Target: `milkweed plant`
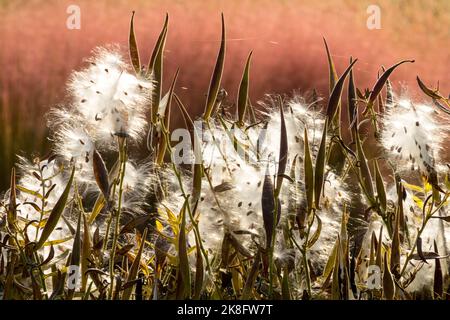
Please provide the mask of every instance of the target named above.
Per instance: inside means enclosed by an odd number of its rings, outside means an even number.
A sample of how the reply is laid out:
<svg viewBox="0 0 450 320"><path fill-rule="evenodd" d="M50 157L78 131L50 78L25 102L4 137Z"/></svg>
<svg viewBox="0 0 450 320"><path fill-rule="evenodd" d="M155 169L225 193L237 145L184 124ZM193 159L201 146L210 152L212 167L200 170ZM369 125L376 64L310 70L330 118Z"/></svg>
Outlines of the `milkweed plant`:
<svg viewBox="0 0 450 320"><path fill-rule="evenodd" d="M329 94L324 97L315 92L291 96L271 95L254 105L249 97L251 51L244 65L237 97L231 99L221 85L226 49L225 23L222 15L222 37L202 116L194 118L175 91L178 72L168 81L169 91L163 92L163 56L168 30L168 15L147 65L142 65L133 26L133 15L130 26L128 60L118 46L96 48L82 70L74 71L69 78L64 102L50 110L46 116L52 147L50 154L29 159L20 155L11 173L10 188L0 197L0 296L4 299L150 300L173 299L446 299L450 297L449 265L450 217L447 210L450 192L449 167L445 162L444 142L448 137L449 101L436 89L428 87L417 77L424 100L412 101L406 91L395 93L389 77L398 67L405 68L413 60L406 60L382 69L372 89L359 90L353 68L358 59L349 58L349 66L339 76L325 40L329 69ZM171 128L171 114L182 115L183 128Z"/></svg>

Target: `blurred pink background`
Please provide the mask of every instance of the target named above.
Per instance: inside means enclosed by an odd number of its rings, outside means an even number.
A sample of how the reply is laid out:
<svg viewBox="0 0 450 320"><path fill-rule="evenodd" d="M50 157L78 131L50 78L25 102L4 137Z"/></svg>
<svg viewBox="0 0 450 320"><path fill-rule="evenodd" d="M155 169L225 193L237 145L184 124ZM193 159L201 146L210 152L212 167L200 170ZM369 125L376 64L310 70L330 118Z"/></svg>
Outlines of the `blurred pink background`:
<svg viewBox="0 0 450 320"><path fill-rule="evenodd" d="M0 121L0 160L1 186L14 160L14 154L22 150L26 155L35 152L44 153L49 148L46 139L44 112L56 103L63 102L65 83L72 69L81 67L83 60L94 47L114 43L121 44L126 54L129 24L132 10L136 11L135 26L142 59L146 63L162 26L166 11L171 16L165 55L165 89L177 67L181 67L177 90L193 114L199 114L203 111L205 96L219 45L220 31L220 13L224 11L227 28L228 44L223 85L229 93L230 102L234 101L245 60L249 51L253 50L250 91L253 103L262 98L265 93L281 93L304 92L315 88L323 95L328 95L328 75L326 58L322 37L326 37L339 73L347 66L350 56L360 59L355 68L357 85L361 89L372 86L382 65L389 66L403 59L415 59L416 63L401 66L391 77L397 90L406 85L412 94L421 99L415 80L418 74L427 85L436 85L439 80L441 92L447 95L450 91L450 52L448 45L450 38L450 1L443 0L425 1L371 1L251 0L128 1L121 0L73 1L39 0L15 1L2 0L0 4ZM71 3L81 7L81 30L66 29L67 8ZM366 10L371 3L381 7L381 30L369 30L365 24L369 15Z"/></svg>

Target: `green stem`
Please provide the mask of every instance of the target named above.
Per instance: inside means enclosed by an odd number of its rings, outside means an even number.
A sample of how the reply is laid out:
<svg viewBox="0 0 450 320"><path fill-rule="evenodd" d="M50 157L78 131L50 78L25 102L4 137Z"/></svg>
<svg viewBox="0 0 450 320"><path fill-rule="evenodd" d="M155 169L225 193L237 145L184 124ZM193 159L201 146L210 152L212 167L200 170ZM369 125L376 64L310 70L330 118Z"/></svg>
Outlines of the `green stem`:
<svg viewBox="0 0 450 320"><path fill-rule="evenodd" d="M446 194L443 200L439 205L434 211L432 211L433 205L433 201L430 206L429 213L425 216L421 227L418 231L417 235L413 244L413 246L407 256L404 264L402 268L400 273L400 277L403 277L402 276L406 270L408 264L412 258L413 255L417 245L417 241L421 236L426 226L426 225L433 215L441 209L447 200L450 194Z"/></svg>
<svg viewBox="0 0 450 320"><path fill-rule="evenodd" d="M110 278L109 297L111 300L113 296L113 292L115 257L115 252L116 252L119 233L119 228L122 204L123 184L125 174L126 164L126 140L120 140L123 139L119 137L119 149L120 167L119 174L120 178L119 183L118 202L118 206L116 215L116 219L114 227L113 241L110 254L110 260L109 264Z"/></svg>

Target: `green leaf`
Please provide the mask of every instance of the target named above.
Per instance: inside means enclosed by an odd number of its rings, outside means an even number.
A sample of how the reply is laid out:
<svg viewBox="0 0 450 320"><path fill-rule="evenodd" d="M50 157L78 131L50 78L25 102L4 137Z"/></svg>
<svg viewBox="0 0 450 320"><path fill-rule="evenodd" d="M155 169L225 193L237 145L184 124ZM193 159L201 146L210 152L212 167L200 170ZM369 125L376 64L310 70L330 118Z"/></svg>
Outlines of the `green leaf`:
<svg viewBox="0 0 450 320"><path fill-rule="evenodd" d="M375 180L377 192L377 194L381 209L382 209L384 213L386 210L387 204L387 200L384 182L378 164L377 160L374 160L374 166Z"/></svg>
<svg viewBox="0 0 450 320"><path fill-rule="evenodd" d="M441 298L443 295L443 277L441 263L439 259L435 259L435 268L434 277L433 288L434 298ZM434 251L438 254L438 250L437 246L436 241L434 241Z"/></svg>
<svg viewBox="0 0 450 320"><path fill-rule="evenodd" d="M368 99L368 103L365 110L364 109L363 113L365 116L368 112L373 106L374 102L384 86L390 75L397 67L404 63L412 63L415 61L413 60L404 60L392 66L385 71L377 81L374 86L370 94Z"/></svg>
<svg viewBox="0 0 450 320"><path fill-rule="evenodd" d="M372 177L369 169L362 145L359 136L356 140L357 156L359 167L359 173L362 184L361 188L362 187L369 201L373 203L374 201L374 193Z"/></svg>
<svg viewBox="0 0 450 320"><path fill-rule="evenodd" d="M377 249L377 242L376 235L374 231L372 231L371 240L370 252L369 257L369 266L375 264L376 255Z"/></svg>
<svg viewBox="0 0 450 320"><path fill-rule="evenodd" d="M282 299L285 300L291 300L290 286L289 281L290 283L289 276L288 268L287 266L283 268L283 272L281 284L282 284Z"/></svg>
<svg viewBox="0 0 450 320"><path fill-rule="evenodd" d="M135 229L136 229L141 226L146 226L151 219L152 219L152 215L148 214L149 215L144 215L138 216L133 218L122 227L119 234L133 233Z"/></svg>
<svg viewBox="0 0 450 320"><path fill-rule="evenodd" d="M381 226L379 233L378 243L376 257L375 263L380 269L381 271L382 267L382 250L383 244L382 246L383 232L383 226Z"/></svg>
<svg viewBox="0 0 450 320"><path fill-rule="evenodd" d="M11 229L12 230L16 230L15 226L17 215L16 191L16 176L15 167L13 167L11 172L10 185L10 192L8 210L7 215L7 219L8 225Z"/></svg>
<svg viewBox="0 0 450 320"><path fill-rule="evenodd" d="M252 55L251 51L248 56L244 71L242 77L239 88L237 104L238 116L238 123L241 127L244 123L244 122L246 114L247 105L249 93L249 76L250 64Z"/></svg>
<svg viewBox="0 0 450 320"><path fill-rule="evenodd" d="M317 220L317 227L314 233L310 239L308 241L307 247L310 248L316 243L320 236L322 229L322 221L318 215L316 213L314 216Z"/></svg>
<svg viewBox="0 0 450 320"><path fill-rule="evenodd" d="M203 287L204 273L203 257L202 255L199 240L196 236L195 238L196 244L196 270L195 274L194 295L193 299L200 299L201 292Z"/></svg>
<svg viewBox="0 0 450 320"><path fill-rule="evenodd" d="M418 76L416 78L419 86L420 88L425 94L433 99L435 99L439 100L441 97L441 95L437 93L437 91L430 89L424 84Z"/></svg>
<svg viewBox="0 0 450 320"><path fill-rule="evenodd" d="M272 240L273 234L275 227L274 219L275 209L274 192L273 183L270 175L267 168L263 184L261 201L263 218L264 225L266 236L266 248L270 248L272 244Z"/></svg>
<svg viewBox="0 0 450 320"><path fill-rule="evenodd" d="M348 105L348 116L350 125L350 129L353 137L354 140L355 138L355 134L357 133L358 125L358 112L357 97L356 88L354 82L353 70L351 70L349 74L348 97L347 101ZM352 62L352 60L349 61Z"/></svg>
<svg viewBox="0 0 450 320"><path fill-rule="evenodd" d="M93 157L93 170L96 182L99 188L103 194L104 198L107 199L109 198L110 187L109 182L108 172L105 164L100 154L97 150L94 150Z"/></svg>
<svg viewBox="0 0 450 320"><path fill-rule="evenodd" d="M308 211L312 210L313 206L314 192L314 174L312 161L307 130L305 126L304 133L304 163L305 185L305 190L307 199Z"/></svg>
<svg viewBox="0 0 450 320"><path fill-rule="evenodd" d="M258 273L261 260L261 248L259 247L258 246L258 250L254 257L254 260L251 268L249 272L244 286L243 291L241 298L243 300L248 300L251 296L252 290L254 286Z"/></svg>
<svg viewBox="0 0 450 320"><path fill-rule="evenodd" d="M385 252L384 257L384 262L383 283L383 297L387 300L393 300L395 296L395 286L394 282L393 277L389 269L389 266L387 256L387 252Z"/></svg>
<svg viewBox="0 0 450 320"><path fill-rule="evenodd" d="M135 34L134 27L134 19L135 11L133 11L130 23L129 40L129 49L130 59L136 74L139 75L141 70L140 63L139 52Z"/></svg>
<svg viewBox="0 0 450 320"><path fill-rule="evenodd" d="M81 255L81 227L82 213L83 212L79 211L77 227L75 235L73 242L72 250L70 258L70 266L78 266L80 265ZM73 297L73 296L75 289L72 288L68 290L68 298L70 301Z"/></svg>
<svg viewBox="0 0 450 320"><path fill-rule="evenodd" d="M204 120L207 121L210 117L215 104L220 87L224 66L225 59L226 43L226 36L224 16L222 12L222 31L221 44L215 66L211 79L209 88L207 98L204 115Z"/></svg>
<svg viewBox="0 0 450 320"><path fill-rule="evenodd" d="M148 230L146 227L142 236L141 241L138 252L135 257L128 273L127 279L126 281L127 283L135 281L137 277L139 268L141 261L142 254L146 239ZM129 300L134 286L135 285L131 285L126 288L123 293L122 300Z"/></svg>
<svg viewBox="0 0 450 320"><path fill-rule="evenodd" d="M16 189L22 192L26 193L35 197L39 199L43 199L44 198L39 192L31 190L19 185L16 185Z"/></svg>
<svg viewBox="0 0 450 320"><path fill-rule="evenodd" d="M390 80L388 79L387 78L386 85L386 104L387 106L391 106L392 105L394 101L394 97L392 85ZM384 69L383 70L384 72Z"/></svg>
<svg viewBox="0 0 450 320"><path fill-rule="evenodd" d="M105 204L105 199L102 193L97 198L91 213L89 217L88 223L91 224L95 221L96 218L103 208Z"/></svg>
<svg viewBox="0 0 450 320"><path fill-rule="evenodd" d="M324 182L325 178L326 156L326 145L327 135L328 119L326 119L325 122L322 134L322 137L316 159L315 170L315 181L314 185L315 197L315 204L316 208L319 208L321 192L322 192Z"/></svg>
<svg viewBox="0 0 450 320"><path fill-rule="evenodd" d="M337 73L335 69L334 63L330 53L328 45L325 38L323 38L324 43L325 45L328 63L329 69L329 92L330 96L333 89L338 79Z"/></svg>
<svg viewBox="0 0 450 320"><path fill-rule="evenodd" d="M169 17L167 13L166 15L164 25L161 31L152 53L150 60L148 64L146 77L151 77L154 81L154 87L152 97L152 122L155 123L159 104L160 104L162 88L163 64L163 58L168 28Z"/></svg>
<svg viewBox="0 0 450 320"><path fill-rule="evenodd" d="M335 258L334 263L334 267L333 271L332 280L331 299L334 300L339 300L342 298L341 289L341 283L340 279L341 273L341 249L340 250L341 245L339 236L338 235L335 245L337 249Z"/></svg>
<svg viewBox="0 0 450 320"><path fill-rule="evenodd" d="M169 130L171 113L171 107L174 90L177 79L179 73L179 69L177 69L168 93L168 99L165 111L163 122L163 126L162 130L166 132L168 134ZM158 146L158 153L157 155L156 162L160 166L163 162L166 151L169 141L167 141L166 135L164 134L163 133L160 142Z"/></svg>
<svg viewBox="0 0 450 320"><path fill-rule="evenodd" d="M344 82L346 78L353 66L357 61L357 59L350 63L350 64L336 83L331 93L328 103L327 107L326 114L329 120L329 126L332 122L332 121L337 113L335 112L338 110L338 106L340 102L342 92L343 88Z"/></svg>
<svg viewBox="0 0 450 320"><path fill-rule="evenodd" d="M188 258L188 254L186 236L186 210L187 202L185 202L181 211L181 221L179 233L178 238L178 247L179 267L179 271L178 294L177 299L183 299L190 298L191 294L191 281L190 268Z"/></svg>
<svg viewBox="0 0 450 320"><path fill-rule="evenodd" d="M284 174L286 169L288 157L288 147L287 132L284 113L283 106L282 102L280 97L279 105L280 109L280 146L278 164L277 182L276 184L275 197L278 198L281 188Z"/></svg>
<svg viewBox="0 0 450 320"><path fill-rule="evenodd" d="M398 211L395 215L395 223L393 231L392 240L392 245L390 258L390 269L396 278L400 278L400 254L401 256L400 247L400 212Z"/></svg>
<svg viewBox="0 0 450 320"><path fill-rule="evenodd" d="M82 250L81 271L82 283L81 290L83 293L86 289L87 283L88 278L87 277L86 272L88 269L90 258L90 254L92 245L92 241L90 236L90 232L88 222L85 215L83 213L83 231Z"/></svg>
<svg viewBox="0 0 450 320"><path fill-rule="evenodd" d="M64 190L51 212L39 239L34 248L36 251L42 247L56 226L65 208L71 188L72 183L74 178L75 168L74 166L68 182Z"/></svg>

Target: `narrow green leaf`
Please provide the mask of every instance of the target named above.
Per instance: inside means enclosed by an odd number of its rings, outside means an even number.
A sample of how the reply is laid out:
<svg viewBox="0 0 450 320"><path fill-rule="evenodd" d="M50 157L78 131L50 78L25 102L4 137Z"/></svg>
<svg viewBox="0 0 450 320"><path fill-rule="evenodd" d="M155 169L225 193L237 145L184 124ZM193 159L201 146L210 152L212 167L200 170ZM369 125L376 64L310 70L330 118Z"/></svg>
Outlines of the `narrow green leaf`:
<svg viewBox="0 0 450 320"><path fill-rule="evenodd" d="M8 225L11 229L12 230L16 230L15 225L17 216L16 189L16 174L15 167L13 167L11 172L10 185L10 192L8 209L7 216Z"/></svg>
<svg viewBox="0 0 450 320"><path fill-rule="evenodd" d="M280 109L280 146L278 162L278 168L276 188L275 193L275 197L278 198L279 193L280 193L284 174L286 169L288 157L288 147L287 132L284 113L283 106L282 102L280 97L279 105Z"/></svg>
<svg viewBox="0 0 450 320"><path fill-rule="evenodd" d="M263 219L266 236L266 248L270 248L273 234L275 228L274 219L275 207L274 194L274 190L272 180L270 175L266 169L266 174L264 180L262 190L262 196L261 200Z"/></svg>
<svg viewBox="0 0 450 320"><path fill-rule="evenodd" d="M333 270L336 258L338 247L338 245L337 241L334 245L326 264L322 276L324 280L327 280L330 276Z"/></svg>
<svg viewBox="0 0 450 320"><path fill-rule="evenodd" d="M384 262L383 283L383 295L384 299L389 300L393 300L395 296L395 286L393 278L389 268L388 260L387 256L387 252L385 252L384 257Z"/></svg>
<svg viewBox="0 0 450 320"><path fill-rule="evenodd" d="M440 95L434 90L428 88L421 80L418 76L416 78L419 86L420 88L425 94L433 99L437 99L437 100L441 98L441 95Z"/></svg>
<svg viewBox="0 0 450 320"><path fill-rule="evenodd" d="M281 280L282 286L282 299L285 300L291 300L290 285L289 275L288 268L286 265L283 269L282 282Z"/></svg>
<svg viewBox="0 0 450 320"><path fill-rule="evenodd" d="M314 233L308 241L307 247L310 248L316 243L320 236L322 229L322 221L318 215L316 213L315 218L317 221L317 227Z"/></svg>
<svg viewBox="0 0 450 320"><path fill-rule="evenodd" d="M326 156L326 143L327 137L328 119L326 119L325 122L322 134L322 137L316 159L315 170L315 176L314 174L315 179L314 188L315 200L315 204L316 208L319 208L320 202L321 193L322 191L325 178Z"/></svg>
<svg viewBox="0 0 450 320"><path fill-rule="evenodd" d="M35 197L39 199L43 199L44 197L39 192L31 190L19 185L16 185L16 189L22 192L26 193Z"/></svg>
<svg viewBox="0 0 450 320"><path fill-rule="evenodd" d="M358 111L357 98L356 89L355 85L354 80L353 70L351 70L349 74L348 97L347 101L348 105L348 116L350 125L350 129L354 140L355 139L355 135L357 132L359 119L358 121ZM351 64L352 60L350 60Z"/></svg>
<svg viewBox="0 0 450 320"><path fill-rule="evenodd" d="M204 120L207 121L210 117L215 104L220 87L224 66L225 59L226 43L226 36L224 16L222 12L222 31L221 44L213 73L211 79L209 88L207 98L204 115Z"/></svg>
<svg viewBox="0 0 450 320"><path fill-rule="evenodd" d="M162 89L163 63L163 58L168 28L169 17L167 13L166 15L164 25L161 31L152 53L150 60L148 64L146 77L151 77L155 81L152 97L152 122L155 123L159 104L160 104Z"/></svg>
<svg viewBox="0 0 450 320"><path fill-rule="evenodd" d="M103 195L105 199L109 199L109 187L110 189L109 181L108 172L105 164L100 154L97 150L94 150L93 159L93 170L96 182Z"/></svg>
<svg viewBox="0 0 450 320"><path fill-rule="evenodd" d="M249 96L249 78L250 64L252 55L251 51L248 56L244 71L242 77L239 88L237 104L238 116L238 123L241 127L244 123L244 122L246 114L247 104Z"/></svg>
<svg viewBox="0 0 450 320"><path fill-rule="evenodd" d="M341 251L340 249L341 245L339 236L338 235L335 245L337 249L335 258L334 263L334 267L333 271L332 280L331 299L334 300L339 300L342 298L341 289L341 262L340 264L341 258Z"/></svg>
<svg viewBox="0 0 450 320"><path fill-rule="evenodd" d="M203 257L201 251L199 240L195 236L196 244L196 270L195 274L194 295L193 299L200 299L201 293L203 287L204 275L204 270Z"/></svg>
<svg viewBox="0 0 450 320"><path fill-rule="evenodd" d="M377 250L377 242L376 235L374 231L372 231L371 240L370 252L369 257L369 266L371 265L375 265L376 254Z"/></svg>
<svg viewBox="0 0 450 320"><path fill-rule="evenodd" d="M82 213L83 212L79 211L77 226L77 227L75 235L73 242L72 251L70 257L70 266L77 266L77 268L80 264L81 256L81 227ZM75 289L70 288L68 291L69 300L72 300Z"/></svg>
<svg viewBox="0 0 450 320"><path fill-rule="evenodd" d="M71 175L67 184L63 192L57 202L53 208L45 225L43 229L39 240L36 244L34 248L36 250L40 249L44 244L56 226L65 208L71 188L74 177L75 167L73 167Z"/></svg>
<svg viewBox="0 0 450 320"><path fill-rule="evenodd" d="M173 96L175 86L179 72L179 69L177 69L168 93L168 101L165 110L164 119L162 119L163 125L163 126L162 130L166 132L167 134L169 131L170 122L171 114L171 107ZM169 141L167 141L165 133L164 135L163 133L160 142L158 146L158 152L156 160L156 162L159 166L163 163Z"/></svg>
<svg viewBox="0 0 450 320"><path fill-rule="evenodd" d="M152 215L148 214L149 215L144 215L138 216L133 218L122 227L120 231L120 234L133 233L138 227L142 226L146 226L151 219L152 219Z"/></svg>
<svg viewBox="0 0 450 320"><path fill-rule="evenodd" d="M190 268L188 258L188 254L186 236L186 208L187 204L186 201L181 210L181 222L179 230L178 240L179 274L179 280L178 286L180 286L178 293L178 298L183 299L190 298L191 294L191 281Z"/></svg>
<svg viewBox="0 0 450 320"><path fill-rule="evenodd" d="M370 94L368 99L368 103L365 110L364 109L363 113L365 116L368 112L373 106L373 104L381 91L392 72L399 66L404 63L412 63L415 61L413 60L404 60L392 66L385 71L377 81L374 86Z"/></svg>
<svg viewBox="0 0 450 320"><path fill-rule="evenodd" d="M92 242L90 234L89 225L85 215L83 213L83 235L82 248L81 271L81 275L82 279L81 284L81 292L85 292L88 278L87 277L86 272L88 269L90 259L90 255L92 244Z"/></svg>
<svg viewBox="0 0 450 320"><path fill-rule="evenodd" d="M314 173L311 155L307 130L305 127L304 132L304 164L305 186L305 190L307 199L308 211L312 210L313 206L314 194Z"/></svg>
<svg viewBox="0 0 450 320"><path fill-rule="evenodd" d="M129 40L129 49L130 59L131 61L136 74L139 75L141 70L139 52L135 34L134 27L134 19L135 11L133 11L130 23Z"/></svg>
<svg viewBox="0 0 450 320"><path fill-rule="evenodd" d="M383 232L383 226L381 226L379 233L378 241L376 258L375 263L380 269L381 271L382 267L382 252L383 244L382 246L383 240L382 242Z"/></svg>
<svg viewBox="0 0 450 320"><path fill-rule="evenodd" d="M326 114L330 121L329 126L337 113L335 112L338 110L338 106L340 102L342 92L343 88L344 82L346 78L353 66L357 61L357 59L350 63L350 64L336 83L331 93L328 103L327 107Z"/></svg>
<svg viewBox="0 0 450 320"><path fill-rule="evenodd" d="M134 259L130 269L128 273L127 280L126 282L132 282L136 280L138 273L142 255L143 249L144 248L148 230L146 227L142 236L141 241L138 252L137 253ZM131 295L134 285L132 285L127 287L124 291L122 296L122 300L129 300L131 296Z"/></svg>
<svg viewBox="0 0 450 320"><path fill-rule="evenodd" d="M97 198L91 213L89 217L88 223L91 224L95 221L96 218L103 208L105 204L105 199L102 193Z"/></svg>
<svg viewBox="0 0 450 320"><path fill-rule="evenodd" d="M329 48L325 38L323 38L324 43L325 45L328 63L329 69L329 94L331 95L332 92L338 79L337 72L336 72L334 64Z"/></svg>
<svg viewBox="0 0 450 320"><path fill-rule="evenodd" d="M261 248L258 248L258 250L254 257L254 259L253 263L249 272L244 286L243 291L241 298L243 300L247 300L251 298L251 294L257 277L258 276L258 272L261 260Z"/></svg>
<svg viewBox="0 0 450 320"><path fill-rule="evenodd" d="M392 273L396 278L400 278L400 253L401 255L400 248L400 212L396 212L395 217L395 221L392 238L392 243L390 259L390 269Z"/></svg>
<svg viewBox="0 0 450 320"><path fill-rule="evenodd" d="M374 193L372 177L370 172L365 154L359 136L358 136L356 140L357 156L359 167L359 173L362 184L363 189L370 202L374 202Z"/></svg>
<svg viewBox="0 0 450 320"><path fill-rule="evenodd" d="M443 297L443 277L441 263L439 259L435 259L435 269L434 274L433 291L434 297L435 299ZM434 242L434 250L438 255L438 248L435 240Z"/></svg>
<svg viewBox="0 0 450 320"><path fill-rule="evenodd" d="M382 210L384 213L386 210L387 204L387 200L385 187L384 183L383 178L380 171L377 160L374 160L374 166L375 180L377 192L378 199Z"/></svg>
<svg viewBox="0 0 450 320"><path fill-rule="evenodd" d="M392 85L391 81L388 79L387 78L386 85L386 106L388 107L392 106L392 105L394 101L394 97Z"/></svg>

